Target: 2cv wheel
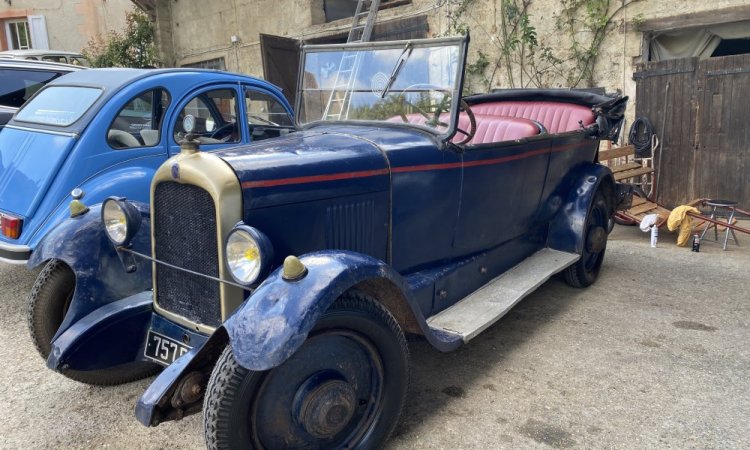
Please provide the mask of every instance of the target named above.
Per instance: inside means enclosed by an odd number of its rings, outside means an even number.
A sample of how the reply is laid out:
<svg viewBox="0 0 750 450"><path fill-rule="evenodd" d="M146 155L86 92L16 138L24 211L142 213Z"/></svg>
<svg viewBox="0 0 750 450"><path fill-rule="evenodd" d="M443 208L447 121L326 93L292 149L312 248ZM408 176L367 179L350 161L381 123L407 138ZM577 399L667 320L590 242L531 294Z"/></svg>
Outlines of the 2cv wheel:
<svg viewBox="0 0 750 450"><path fill-rule="evenodd" d="M590 286L596 281L605 255L608 233L607 228L610 221L608 203L600 190L595 195L584 226L584 243L581 258L562 272L567 285L579 288Z"/></svg>
<svg viewBox="0 0 750 450"><path fill-rule="evenodd" d="M64 262L57 260L51 260L45 266L38 276L29 295L27 302L27 322L32 341L42 358L46 360L50 354L52 339L61 325L68 310L75 291L76 278L74 273ZM87 384L105 386L121 384L141 379L154 374L159 370L159 366L148 362L135 362L111 368L92 371L82 371L68 370L61 373L69 378Z"/></svg>
<svg viewBox="0 0 750 450"><path fill-rule="evenodd" d="M235 361L230 346L225 349L210 378L204 402L204 430L207 447L212 449L339 448L367 449L380 447L387 440L398 421L404 402L408 384L409 356L404 334L392 315L374 299L358 293L347 293L335 302L319 321L302 346L281 365L264 372L255 372L244 369Z"/></svg>

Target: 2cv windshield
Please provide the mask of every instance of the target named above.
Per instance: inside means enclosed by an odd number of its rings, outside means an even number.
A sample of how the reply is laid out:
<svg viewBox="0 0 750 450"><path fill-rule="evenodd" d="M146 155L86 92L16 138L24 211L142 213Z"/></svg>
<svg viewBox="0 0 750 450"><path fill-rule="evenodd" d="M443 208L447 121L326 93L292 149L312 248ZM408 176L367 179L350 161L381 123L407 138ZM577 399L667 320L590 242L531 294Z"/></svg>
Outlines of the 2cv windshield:
<svg viewBox="0 0 750 450"><path fill-rule="evenodd" d="M311 46L305 47L297 99L298 120L301 125L316 121L383 121L395 123L408 123L425 127L441 134L448 132L457 111L464 56L463 38L422 40L331 46Z"/></svg>

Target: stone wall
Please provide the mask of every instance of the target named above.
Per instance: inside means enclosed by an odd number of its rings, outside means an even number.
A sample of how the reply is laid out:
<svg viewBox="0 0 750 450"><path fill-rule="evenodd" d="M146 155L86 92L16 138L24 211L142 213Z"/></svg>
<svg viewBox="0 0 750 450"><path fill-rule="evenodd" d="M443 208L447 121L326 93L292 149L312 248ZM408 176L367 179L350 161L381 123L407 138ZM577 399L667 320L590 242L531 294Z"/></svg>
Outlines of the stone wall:
<svg viewBox="0 0 750 450"><path fill-rule="evenodd" d="M15 0L11 1L3 0L0 4L0 46L3 50L8 48L6 33L5 21L23 19L31 15L41 15L45 17L49 47L54 50L79 51L93 38L98 34L105 34L112 30L121 30L125 24L125 12L133 8L133 4L128 0Z"/></svg>
<svg viewBox="0 0 750 450"><path fill-rule="evenodd" d="M156 19L161 37L159 43L162 58L166 65L183 65L216 58L224 58L226 69L259 76L263 73L258 35L263 33L305 40L346 31L351 23L348 19L323 24L323 0L238 0L231 2L207 2L200 0L157 1ZM640 0L620 9L632 0L612 0L610 12L620 8L607 28L590 79L582 78L576 87L600 86L609 91L619 90L632 98L635 94L635 83L632 78L635 63L640 59L644 37L638 29L639 22L656 18L746 5L748 0ZM490 87L510 87L510 81L502 55L501 32L503 17L500 0L412 0L410 4L382 10L378 18L380 22L395 18L427 15L431 36L442 36L450 31L452 20L448 17L466 2L466 9L454 21L469 29L471 36L469 63L477 62L480 49L490 64L483 74L467 75L467 90L482 91ZM549 47L553 56L564 59L570 56L571 32L559 32L555 19L561 12L560 0L530 0L528 12L531 26L535 28L540 45ZM544 85L548 87L570 87L569 76L551 73L544 77ZM527 76L521 77L521 68L512 60L515 87L534 86ZM574 28L576 39L584 44L592 37L578 23ZM231 36L236 36L239 40L233 44ZM635 109L631 103L629 118Z"/></svg>

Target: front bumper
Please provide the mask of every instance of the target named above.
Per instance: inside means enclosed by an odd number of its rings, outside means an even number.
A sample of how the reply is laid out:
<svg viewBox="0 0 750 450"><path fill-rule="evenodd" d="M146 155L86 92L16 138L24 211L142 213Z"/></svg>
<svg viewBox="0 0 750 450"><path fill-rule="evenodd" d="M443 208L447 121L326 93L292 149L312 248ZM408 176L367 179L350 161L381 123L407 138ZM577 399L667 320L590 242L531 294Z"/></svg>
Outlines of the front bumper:
<svg viewBox="0 0 750 450"><path fill-rule="evenodd" d="M18 265L26 264L31 255L31 248L27 246L23 245L11 244L0 241L0 262Z"/></svg>

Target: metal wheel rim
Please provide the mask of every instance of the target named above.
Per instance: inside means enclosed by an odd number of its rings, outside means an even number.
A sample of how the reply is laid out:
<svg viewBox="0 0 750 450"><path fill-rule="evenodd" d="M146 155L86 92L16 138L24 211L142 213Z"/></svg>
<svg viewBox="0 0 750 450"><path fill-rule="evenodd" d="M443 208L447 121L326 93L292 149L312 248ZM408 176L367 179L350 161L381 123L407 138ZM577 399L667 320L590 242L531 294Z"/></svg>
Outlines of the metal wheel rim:
<svg viewBox="0 0 750 450"><path fill-rule="evenodd" d="M331 329L311 334L305 344L290 360L301 351L310 351L304 348L317 340L333 336L340 338L345 338L356 344L371 358L372 363L370 370L374 383L370 387L370 398L375 400L365 404L363 410L354 416L360 417L353 418L347 426L348 429L345 438L337 442L311 442L304 448L351 448L366 438L379 418L383 408L384 373L382 360L375 346L364 335L345 329ZM270 383L275 375L276 368L266 373L253 394L251 410L248 415L248 425L254 448L259 449L274 448L274 446L264 444L268 439L266 430L259 429L258 424L262 406L261 398L265 395ZM297 380L289 385L289 391L296 391L306 380L306 376L302 376ZM292 413L290 407L287 412Z"/></svg>

